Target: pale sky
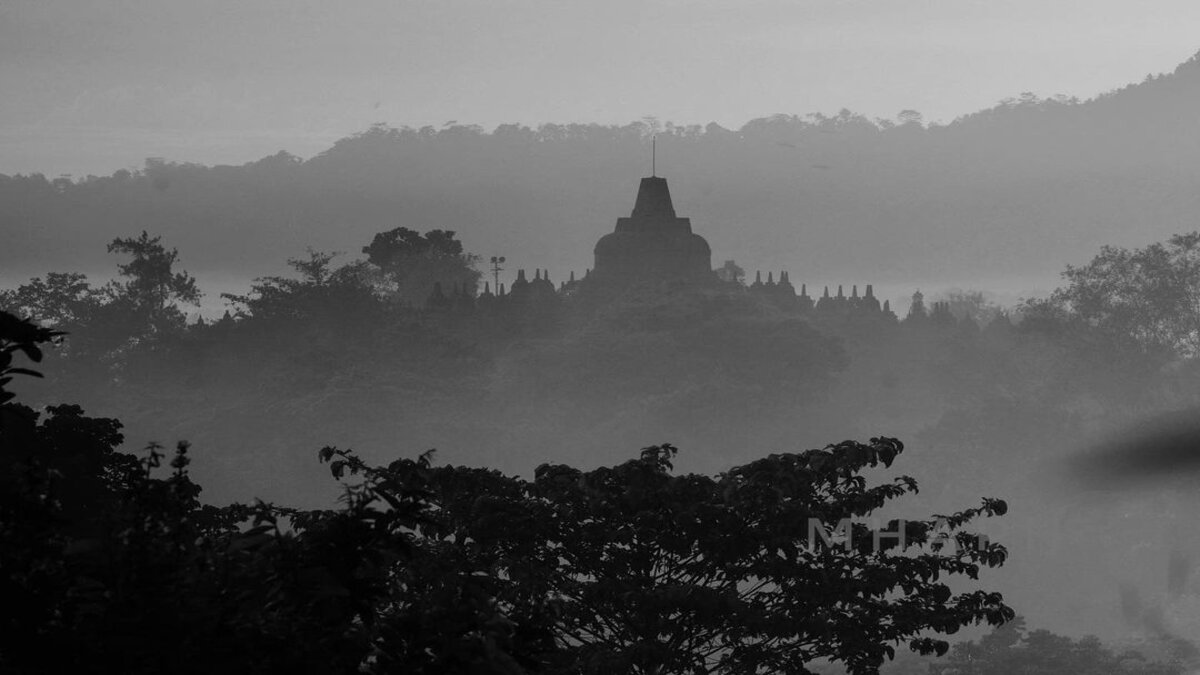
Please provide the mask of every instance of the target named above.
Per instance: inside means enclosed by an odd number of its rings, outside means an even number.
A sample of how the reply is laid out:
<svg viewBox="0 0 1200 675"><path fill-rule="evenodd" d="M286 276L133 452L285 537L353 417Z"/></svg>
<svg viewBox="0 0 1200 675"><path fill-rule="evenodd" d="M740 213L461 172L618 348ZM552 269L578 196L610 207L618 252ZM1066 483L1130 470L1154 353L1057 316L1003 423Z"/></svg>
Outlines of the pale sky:
<svg viewBox="0 0 1200 675"><path fill-rule="evenodd" d="M206 163L245 163L284 148L305 158L374 123L439 127L451 120L490 129L501 123L585 122L624 123L650 116L683 124L715 122L734 129L752 118L775 114L833 113L842 108L891 119L902 109L917 109L929 120L946 122L1025 91L1087 97L1172 69L1200 49L1200 3L1195 0L735 0L595 0L367 0L356 2L283 0L0 0L0 173L105 174L122 167L139 167L148 156Z"/></svg>

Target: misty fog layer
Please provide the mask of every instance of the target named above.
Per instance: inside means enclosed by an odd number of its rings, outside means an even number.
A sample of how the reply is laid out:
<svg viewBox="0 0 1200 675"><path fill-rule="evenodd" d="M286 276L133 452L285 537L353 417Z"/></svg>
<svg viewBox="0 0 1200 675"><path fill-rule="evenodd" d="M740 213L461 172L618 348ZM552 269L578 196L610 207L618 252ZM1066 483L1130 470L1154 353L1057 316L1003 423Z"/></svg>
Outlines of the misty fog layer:
<svg viewBox="0 0 1200 675"><path fill-rule="evenodd" d="M206 167L149 159L143 171L75 181L0 176L0 263L10 288L50 271L123 277L125 285L88 287L86 279L60 276L0 296L16 310L54 308L70 337L43 365L45 381L20 381L18 391L32 406L66 400L123 422L128 446L187 439L205 501L265 499L314 508L332 503L339 491L315 460L323 445L350 448L378 464L437 448L436 461L528 475L545 461L587 468L615 464L653 443L679 446L678 470L716 473L774 452L801 450L850 438L897 437L909 447L901 467L922 485L913 510L934 512L992 495L1009 501L1009 514L986 531L1010 549L1010 562L990 578L1032 626L1128 641L1200 636L1200 539L1195 482L1127 484L1147 443L1166 454L1147 457L1169 475L1194 459L1194 412L1200 403L1194 314L1182 314L1198 288L1198 237L1167 238L1195 228L1200 131L1190 113L1200 104L1200 61L1191 60L1174 72L1091 101L1020 99L942 126L926 126L914 115L886 123L853 116L760 119L738 130L652 125L411 129L371 128L306 161L284 153L239 167ZM583 273L593 265L593 247L630 208L656 132L658 173L669 178L675 207L711 245L713 268L733 259L749 273L742 280L647 284L590 296ZM857 303L860 287L974 278L971 289L868 311L802 307L794 292L803 283L810 297L842 284ZM229 316L193 323L195 292L220 293L182 274L143 288L134 261L150 250L169 269L237 281ZM1192 275L1171 276L1174 304L1113 287L1130 256L1104 245L1141 247ZM411 245L448 252L421 277L369 252L378 235L400 227ZM1015 307L989 303L987 281L1044 278L1068 266L1065 290ZM511 289L519 269L546 291L502 301L487 260L505 255L502 281ZM136 310L149 297L160 314L147 321ZM783 270L796 286L782 294L774 276ZM1115 301L1094 311L1093 296ZM1109 480L1080 480L1088 470Z"/></svg>
<svg viewBox="0 0 1200 675"><path fill-rule="evenodd" d="M150 228L186 252L192 273L248 281L308 247L349 251L376 232L398 225L455 230L472 252L507 256L528 268L548 268L558 277L590 267L591 245L630 199L638 177L649 172L648 136L659 133L659 172L673 180L675 195L721 259L734 259L748 269L790 269L794 279L812 284L864 282L909 284L936 281L964 287L971 280L993 280L1014 295L1040 288L1060 265L1104 244L1131 245L1182 231L1197 208L1194 185L1200 137L1189 115L1200 97L1200 64L1190 60L1174 72L1092 100L1019 98L941 126L923 126L918 114L887 122L852 115L762 118L737 129L633 123L624 127L565 125L401 129L373 127L305 161L284 153L239 167L207 167L149 159L143 171L82 180L12 177L0 180L0 226L17 245L0 252L0 265L8 284L57 265L101 271L103 245L113 237Z"/></svg>

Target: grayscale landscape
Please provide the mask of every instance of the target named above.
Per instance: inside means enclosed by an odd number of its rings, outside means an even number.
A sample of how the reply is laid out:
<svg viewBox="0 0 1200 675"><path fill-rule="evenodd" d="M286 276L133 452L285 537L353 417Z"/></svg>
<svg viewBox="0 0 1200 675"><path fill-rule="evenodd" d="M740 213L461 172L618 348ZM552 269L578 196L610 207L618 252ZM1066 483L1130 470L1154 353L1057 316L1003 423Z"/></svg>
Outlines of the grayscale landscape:
<svg viewBox="0 0 1200 675"><path fill-rule="evenodd" d="M986 675L1193 675L1200 671L1200 56L1200 8L1176 1L990 5L942 0L904 7L864 2L428 3L32 3L0 5L0 631L0 672L763 673Z"/></svg>

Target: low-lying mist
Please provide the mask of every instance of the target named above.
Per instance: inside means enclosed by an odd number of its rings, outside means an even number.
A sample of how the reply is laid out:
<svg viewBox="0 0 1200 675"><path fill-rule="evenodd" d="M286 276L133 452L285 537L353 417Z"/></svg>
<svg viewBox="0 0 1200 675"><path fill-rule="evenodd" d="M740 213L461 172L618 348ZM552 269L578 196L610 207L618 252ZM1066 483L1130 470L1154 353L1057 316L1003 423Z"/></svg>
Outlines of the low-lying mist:
<svg viewBox="0 0 1200 675"><path fill-rule="evenodd" d="M194 474L210 504L261 499L305 507L328 507L340 493L315 458L323 445L351 448L377 464L435 449L438 464L484 466L526 476L546 461L588 468L619 463L647 445L669 443L681 448L676 470L716 473L773 452L796 451L850 438L898 437L909 449L892 473L913 475L922 487L911 508L935 514L990 495L1008 500L1011 512L986 530L1011 550L1010 562L993 576L1006 596L1032 624L1075 636L1089 631L1116 638L1153 629L1188 630L1198 577L1173 570L1200 551L1200 535L1190 518L1200 498L1185 480L1128 491L1136 473L1178 475L1191 458L1192 409L1198 394L1192 361L1127 341L1062 313L1068 307L1046 300L1003 309L978 291L930 297L926 308L894 307L903 318L801 309L785 298L737 283L639 288L603 298L568 290L518 303L448 292L447 305L416 308L390 301L363 276L367 263L338 264L326 254L295 260L293 274L263 281L248 295L226 299L239 314L131 338L128 318L75 286L75 315L63 314L71 334L47 365L45 382L19 382L23 397L41 403L75 401L91 414L119 418L130 450L151 442L191 441ZM29 285L8 299L33 297Z"/></svg>
<svg viewBox="0 0 1200 675"><path fill-rule="evenodd" d="M1200 102L1200 65L1193 59L1174 72L1090 101L1023 98L939 127L853 116L767 117L735 130L654 124L430 129L371 128L306 161L284 153L236 168L148 161L144 170L78 180L0 176L0 307L69 332L41 366L47 378L12 384L29 406L76 402L92 415L120 419L128 450L187 439L203 500L213 504L261 499L299 507L329 507L342 493L316 459L323 446L350 448L377 465L434 449L437 464L486 467L526 477L547 461L587 469L619 463L651 444L677 445L676 472L717 473L767 455L880 436L899 438L908 448L891 473L912 475L922 486L910 508L932 514L994 495L1010 506L986 533L1009 547L1009 562L991 578L1029 625L1075 636L1093 632L1122 645L1200 636L1200 490L1200 380L1197 376L1200 234L1178 235L1196 212L1200 139L1187 111ZM743 278L639 285L601 293L584 278L596 241L626 209L654 133L679 207L712 245L714 266L751 272ZM778 285L749 282L757 269L785 271L815 299L824 289L871 284L892 312L809 308ZM392 266L358 256L372 236L401 226L426 248ZM511 292L516 269L534 270L538 291L501 296L486 260L506 255L504 282ZM1054 271L1069 263L1059 289L1050 292ZM426 254L435 238L447 247L435 257Z"/></svg>

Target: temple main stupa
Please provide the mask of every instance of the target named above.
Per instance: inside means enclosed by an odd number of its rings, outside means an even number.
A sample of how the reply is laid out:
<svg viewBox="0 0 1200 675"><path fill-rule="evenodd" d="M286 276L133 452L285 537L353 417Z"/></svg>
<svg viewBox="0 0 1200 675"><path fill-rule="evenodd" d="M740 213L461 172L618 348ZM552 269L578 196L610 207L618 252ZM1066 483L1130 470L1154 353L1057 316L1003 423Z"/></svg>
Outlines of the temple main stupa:
<svg viewBox="0 0 1200 675"><path fill-rule="evenodd" d="M594 247L595 261L591 276L598 282L609 284L627 284L650 281L677 280L706 280L712 278L711 251L706 239L692 232L690 219L676 216L666 179L658 176L642 178L633 211L629 217L618 218L614 232L603 236Z"/></svg>

